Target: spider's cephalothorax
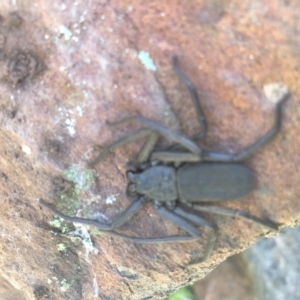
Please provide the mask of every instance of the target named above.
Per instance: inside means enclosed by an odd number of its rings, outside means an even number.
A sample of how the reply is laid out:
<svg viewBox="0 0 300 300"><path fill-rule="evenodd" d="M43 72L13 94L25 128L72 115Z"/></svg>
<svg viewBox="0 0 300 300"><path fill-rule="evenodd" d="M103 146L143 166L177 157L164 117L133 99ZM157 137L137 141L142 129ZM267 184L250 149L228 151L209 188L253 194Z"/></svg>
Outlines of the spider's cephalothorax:
<svg viewBox="0 0 300 300"><path fill-rule="evenodd" d="M39 201L64 219L75 222L94 225L103 230L108 231L112 234L137 243L157 243L194 241L201 238L201 233L198 227L202 226L210 229L210 236L202 258L198 263L207 259L210 255L216 240L217 231L215 225L194 213L187 211L179 206L180 203L196 211L200 211L243 218L272 230L277 230L279 225L267 219L260 219L244 211L211 205L212 202L219 202L238 199L252 192L255 188L255 177L253 172L246 166L241 163L271 140L280 130L283 99L276 104L275 111L275 122L272 128L252 145L238 154L217 153L203 150L197 145L196 141L205 137L207 132L207 123L199 101L197 92L194 86L187 76L179 69L176 56L173 60L174 69L177 74L188 86L201 128L201 133L189 138L162 125L141 116L134 116L111 124L117 125L136 120L146 126L134 133L118 140L104 149L90 166L94 166L108 154L113 149L142 137L148 136L148 140L140 152L135 163L127 173L129 182L126 194L132 201L131 205L112 223L107 225L96 220L66 216L57 210L50 204L43 200ZM130 237L115 231L136 214L147 200L153 202L155 210L163 217L174 223L188 234L154 238L146 238ZM161 135L174 143L165 151L154 151L156 143Z"/></svg>
<svg viewBox="0 0 300 300"><path fill-rule="evenodd" d="M150 199L155 201L164 202L174 201L174 200L178 199L177 187L176 176L176 171L173 167L162 165L158 165L156 166L152 166L140 173L128 172L128 177L131 183L129 186L131 192L135 192L141 195L145 195Z"/></svg>

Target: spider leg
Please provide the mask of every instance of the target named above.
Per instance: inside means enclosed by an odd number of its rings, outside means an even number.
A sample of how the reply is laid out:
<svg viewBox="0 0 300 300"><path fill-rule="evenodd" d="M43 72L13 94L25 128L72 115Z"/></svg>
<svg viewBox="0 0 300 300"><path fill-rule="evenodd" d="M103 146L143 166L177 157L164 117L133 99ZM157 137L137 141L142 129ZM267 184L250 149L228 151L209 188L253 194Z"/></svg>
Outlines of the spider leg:
<svg viewBox="0 0 300 300"><path fill-rule="evenodd" d="M137 115L135 116L129 117L119 121L113 123L109 123L110 125L117 126L126 123L134 121L138 121L149 127L149 128L163 136L171 141L179 144L184 148L197 155L201 155L201 150L197 144L190 139L185 136L174 131L164 126L144 117Z"/></svg>
<svg viewBox="0 0 300 300"><path fill-rule="evenodd" d="M158 214L172 222L185 231L190 234L191 240L196 240L200 238L201 237L201 233L198 228L197 228L184 218L179 215L175 212L168 209L162 206L154 206L156 211L158 212ZM180 236L178 236L178 240L176 241L180 241Z"/></svg>
<svg viewBox="0 0 300 300"><path fill-rule="evenodd" d="M116 229L123 225L127 221L142 208L145 198L141 197L131 204L121 215L116 221L109 225L103 224L96 220L77 217L68 216L62 213L55 208L49 203L41 199L39 200L40 204L41 204L49 209L58 216L63 219L67 221L83 224L92 225L98 227L102 231L108 231L109 234L115 236L137 243L143 243L147 244L152 243L180 242L184 242L198 239L200 237L188 236L172 236L160 238L138 238L125 235L114 231ZM180 238L180 240L177 239Z"/></svg>
<svg viewBox="0 0 300 300"><path fill-rule="evenodd" d="M217 235L216 229L213 224L206 220L194 214L187 212L181 208L177 207L172 211L162 206L160 207L156 206L155 208L158 213L163 217L167 219L172 222L185 231L191 235L189 236L183 236L179 235L175 236L170 236L158 238L132 238L131 240L136 243L143 243L147 244L158 243L181 242L185 242L194 241L198 240L201 236L201 232L192 223L198 226L208 227L211 231L207 245L202 258L192 263L192 264L196 264L201 263L207 260L210 256L216 241Z"/></svg>
<svg viewBox="0 0 300 300"><path fill-rule="evenodd" d="M192 204L191 207L197 210L211 213L223 215L228 216L239 217L247 220L265 227L269 229L277 231L278 229L278 224L270 220L264 220L250 214L250 213L240 210L234 209L215 206L206 205L202 205Z"/></svg>
<svg viewBox="0 0 300 300"><path fill-rule="evenodd" d="M151 153L153 150L160 136L157 132L155 132L155 131L151 133L148 139L139 153L137 160L138 163L143 163L148 161Z"/></svg>
<svg viewBox="0 0 300 300"><path fill-rule="evenodd" d="M192 137L193 140L197 140L205 137L207 133L207 127L208 127L206 119L202 108L199 99L197 91L194 85L190 79L182 72L178 65L178 60L177 56L173 56L173 68L176 73L179 77L187 86L190 92L191 98L194 106L196 110L198 122L199 122L202 131L196 135Z"/></svg>
<svg viewBox="0 0 300 300"><path fill-rule="evenodd" d="M283 100L276 104L275 113L275 121L273 127L263 136L259 139L252 145L246 149L241 152L242 153L232 155L228 154L212 152L207 151L203 151L203 160L206 161L210 161L237 162L242 161L246 159L256 152L267 143L274 138L279 131L281 126L282 114L282 106L284 102Z"/></svg>
<svg viewBox="0 0 300 300"><path fill-rule="evenodd" d="M140 238L130 237L131 242L146 244L160 243L181 242L185 242L194 241L198 240L201 236L201 232L193 225L182 217L178 215L170 210L162 206L161 207L155 206L155 210L163 217L167 219L175 224L182 229L186 231L190 235L179 235L163 237L155 238Z"/></svg>
<svg viewBox="0 0 300 300"><path fill-rule="evenodd" d="M156 210L160 215L169 220L191 235L179 235L156 238L138 238L125 235L114 231L116 229L120 227L129 220L141 209L145 201L145 197L141 197L134 202L120 215L118 219L109 225L103 224L96 220L77 217L67 216L56 209L49 203L41 199L39 204L41 204L49 209L54 213L67 221L95 226L102 231L108 231L110 235L116 236L132 242L147 244L159 243L182 242L197 241L201 236L201 232L193 225L191 223L201 226L207 227L212 230L203 258L192 264L200 263L206 260L210 255L216 240L216 231L213 225L208 221L193 214L186 212L179 208L175 208L174 213L164 207L156 207Z"/></svg>
<svg viewBox="0 0 300 300"><path fill-rule="evenodd" d="M110 145L105 148L97 157L94 161L89 164L92 167L99 163L109 152L119 147L142 137L152 134L144 146L138 157L138 162L145 162L148 158L154 147L159 136L161 135L181 145L182 147L187 149L196 155L200 155L201 149L193 141L186 137L166 127L144 117L138 115L132 117L126 118L120 121L112 123L109 123L109 125L115 126L119 125L136 120L148 126L150 128L143 128L138 131L134 134L128 135L116 141Z"/></svg>
<svg viewBox="0 0 300 300"><path fill-rule="evenodd" d="M57 215L67 221L95 226L104 231L112 231L118 228L133 217L142 207L145 201L145 197L141 197L135 201L113 222L109 225L101 223L98 221L94 219L90 219L77 217L68 216L62 213L56 209L49 203L41 199L40 203L49 209Z"/></svg>
<svg viewBox="0 0 300 300"><path fill-rule="evenodd" d="M183 163L193 162L197 162L202 160L202 156L191 153L177 152L160 151L156 151L158 152L153 152L151 155L151 161L158 161L168 163L166 162L176 163L180 163L185 162Z"/></svg>
<svg viewBox="0 0 300 300"><path fill-rule="evenodd" d="M130 135L128 135L114 142L110 145L108 146L104 149L102 151L96 158L96 159L89 164L90 167L94 167L97 164L111 151L117 148L133 141L142 137L144 137L151 134L154 131L152 130L147 128L143 128L138 131Z"/></svg>
<svg viewBox="0 0 300 300"><path fill-rule="evenodd" d="M217 237L217 231L214 225L210 222L194 214L187 212L184 210L178 207L177 206L173 212L194 224L198 226L202 226L211 229L210 234L209 236L207 245L202 258L201 259L194 262L191 264L196 264L201 263L207 260L210 256L216 241Z"/></svg>

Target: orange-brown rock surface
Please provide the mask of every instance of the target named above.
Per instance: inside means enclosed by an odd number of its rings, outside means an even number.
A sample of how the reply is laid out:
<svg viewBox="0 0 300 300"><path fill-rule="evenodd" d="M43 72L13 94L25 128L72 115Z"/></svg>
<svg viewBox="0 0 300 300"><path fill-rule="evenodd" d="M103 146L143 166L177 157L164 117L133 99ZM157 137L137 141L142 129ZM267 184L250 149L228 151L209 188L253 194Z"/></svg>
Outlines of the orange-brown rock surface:
<svg viewBox="0 0 300 300"><path fill-rule="evenodd" d="M140 114L189 135L199 130L187 88L178 78L172 69L171 56L178 55L181 68L192 80L197 87L209 125L208 137L200 144L208 149L235 154L252 143L272 126L274 113L272 104L264 95L262 86L279 81L289 87L291 96L284 105L282 129L275 139L245 163L255 172L258 182L257 190L240 201L221 203L225 207L231 207L248 211L262 218L270 218L286 227L298 224L300 207L300 163L299 146L300 94L299 23L300 4L296 1L277 0L273 1L134 1L103 0L81 1L14 1L2 0L0 4L0 143L1 215L0 219L1 247L0 266L6 283L1 285L15 292L22 291L23 299L162 299L177 289L202 278L228 256L243 250L270 232L243 220L204 214L212 222L218 225L219 236L211 258L200 266L187 266L193 258L201 256L207 237L205 231L201 242L159 245L139 245L100 233L94 228L63 223L37 201L42 198L69 214L101 219L108 223L116 218L130 203L125 197L127 161L134 159L141 146L141 141L115 151L92 171L86 165L108 144L125 134L138 128L138 124L112 129L105 123L135 114ZM178 234L180 229L156 215L149 204L138 215L123 227L128 235L159 236Z"/></svg>

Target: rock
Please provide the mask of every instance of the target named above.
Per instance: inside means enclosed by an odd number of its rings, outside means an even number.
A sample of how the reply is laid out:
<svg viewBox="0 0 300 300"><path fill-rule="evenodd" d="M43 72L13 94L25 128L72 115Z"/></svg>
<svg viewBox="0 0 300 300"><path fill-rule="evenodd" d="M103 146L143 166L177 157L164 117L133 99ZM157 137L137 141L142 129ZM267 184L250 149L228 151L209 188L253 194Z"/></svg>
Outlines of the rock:
<svg viewBox="0 0 300 300"><path fill-rule="evenodd" d="M214 6L209 7L209 18L201 21L199 11L208 7L196 0L187 3L114 1L68 3L60 0L31 2L27 0L15 2L3 0L0 5L0 121L1 219L1 250L0 266L4 276L16 290L22 291L24 299L46 298L53 299L162 299L174 291L203 277L229 256L244 250L261 238L277 234L242 220L207 214L202 215L219 228L218 240L210 259L202 265L189 266L190 261L203 255L208 233L205 229L200 242L156 245L138 245L100 232L93 227L83 229L61 221L38 202L42 198L69 215L96 218L106 223L112 222L131 203L125 196L127 162L135 159L143 141L139 141L115 151L92 170L87 166L106 145L139 128L139 124L110 128L106 121L116 121L130 115L139 114L191 136L200 130L188 90L172 70L171 58L174 54L178 55L181 68L196 86L209 124L208 138L198 143L204 148L227 153L237 153L251 144L271 128L274 116L274 104L263 95L263 86L271 82L281 82L289 88L291 96L284 104L282 128L278 136L255 155L245 162L255 173L258 182L256 191L244 199L219 205L248 211L260 218L268 218L281 224L281 228L296 225L299 211L299 100L299 58L294 54L299 42L295 37L300 3L277 1L258 3L249 0L241 2L222 2L222 8L214 16ZM139 236L163 236L181 234L177 227L154 213L151 205L146 205L139 214L122 227L122 233ZM20 65L29 69L20 76L10 76L8 62L16 50L29 56ZM39 63L44 66L43 72L37 72ZM20 16L13 21L9 20L12 16ZM167 143L162 141L160 146L165 147Z"/></svg>
<svg viewBox="0 0 300 300"><path fill-rule="evenodd" d="M275 238L265 238L245 251L229 258L221 264L204 278L194 285L194 290L196 299L208 299L213 300L224 299L233 300L237 299L250 300L269 300L300 299L297 294L299 278L299 269L300 263L298 254L300 247L300 227L288 228Z"/></svg>
<svg viewBox="0 0 300 300"><path fill-rule="evenodd" d="M243 255L248 263L250 273L253 280L255 290L259 299L269 300L300 299L298 294L299 286L299 272L300 260L298 255L300 247L300 227L285 229L280 235L273 239L264 239L243 253Z"/></svg>

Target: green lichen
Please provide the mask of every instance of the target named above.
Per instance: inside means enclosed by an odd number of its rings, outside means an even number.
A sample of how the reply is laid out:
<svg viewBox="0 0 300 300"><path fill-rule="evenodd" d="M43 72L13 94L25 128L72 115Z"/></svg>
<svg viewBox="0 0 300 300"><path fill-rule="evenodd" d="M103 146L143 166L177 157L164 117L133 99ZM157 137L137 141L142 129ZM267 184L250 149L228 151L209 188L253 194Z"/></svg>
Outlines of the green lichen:
<svg viewBox="0 0 300 300"><path fill-rule="evenodd" d="M85 169L83 168L79 165L73 164L75 165L69 166L71 167L64 172L64 173L67 179L73 182L74 184L75 194L79 194L81 190L88 190L95 181L94 174L93 170L89 169Z"/></svg>
<svg viewBox="0 0 300 300"><path fill-rule="evenodd" d="M63 224L63 219L56 217L51 221L49 222L51 226L55 227L56 228L61 228L62 222Z"/></svg>
<svg viewBox="0 0 300 300"><path fill-rule="evenodd" d="M59 210L68 215L75 215L79 209L81 200L79 196L73 191L75 190L69 190L68 193L61 196L61 200L57 205L58 210Z"/></svg>
<svg viewBox="0 0 300 300"><path fill-rule="evenodd" d="M64 279L60 282L61 288L60 287L61 291L65 292L73 285L75 281L73 280L72 279L69 283L66 279Z"/></svg>
<svg viewBox="0 0 300 300"><path fill-rule="evenodd" d="M81 200L83 193L90 188L95 181L94 174L93 170L84 168L78 164L74 164L67 169L64 173L66 178L73 183L73 188L69 190L61 196L61 201L58 203L57 208L64 213L70 215L75 215L80 208Z"/></svg>
<svg viewBox="0 0 300 300"><path fill-rule="evenodd" d="M56 245L58 251L63 252L65 252L67 248L65 244L61 243L60 243Z"/></svg>
<svg viewBox="0 0 300 300"><path fill-rule="evenodd" d="M74 229L69 225L70 224L63 219L58 217L56 217L51 221L49 222L51 226L56 228L59 229L62 233L66 233L71 231Z"/></svg>

